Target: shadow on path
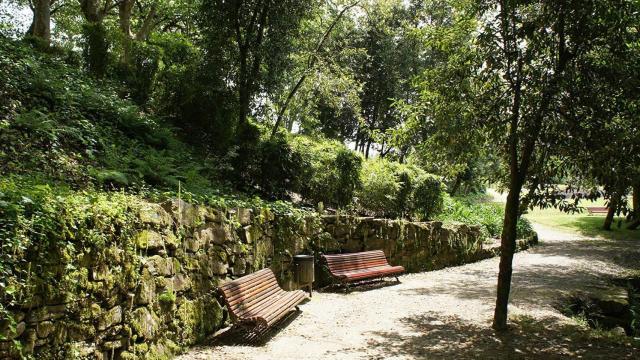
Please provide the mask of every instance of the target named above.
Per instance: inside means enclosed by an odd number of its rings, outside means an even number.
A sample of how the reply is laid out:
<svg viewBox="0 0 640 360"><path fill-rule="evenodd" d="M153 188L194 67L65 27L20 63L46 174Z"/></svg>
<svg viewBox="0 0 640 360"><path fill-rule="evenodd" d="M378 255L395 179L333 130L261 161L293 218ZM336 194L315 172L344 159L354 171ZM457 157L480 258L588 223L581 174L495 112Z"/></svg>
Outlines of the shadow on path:
<svg viewBox="0 0 640 360"><path fill-rule="evenodd" d="M439 314L430 312L417 317L406 317L399 320L408 331L371 332L367 334L371 336L366 349L357 349L358 352L365 351L374 358L407 357L422 359L523 359L538 358L555 359L574 358L603 359L637 359L640 354L640 342L631 338L617 337L586 330L582 327L561 322L554 318L546 318L539 320L524 316L513 318L511 330L507 333L497 333L491 329L489 323L485 326L469 323L456 316L443 317Z"/></svg>
<svg viewBox="0 0 640 360"><path fill-rule="evenodd" d="M394 280L378 279L372 280L366 280L361 282L350 284L350 293L366 292L378 289L396 286L402 283ZM333 284L325 287L319 290L319 292L327 293L348 294L343 286L337 284Z"/></svg>
<svg viewBox="0 0 640 360"><path fill-rule="evenodd" d="M235 346L239 345L252 346L258 347L263 346L284 329L297 318L301 315L301 311L294 311L272 327L263 330L244 326L234 325L219 332L214 335L207 341L200 346L216 346L231 345Z"/></svg>

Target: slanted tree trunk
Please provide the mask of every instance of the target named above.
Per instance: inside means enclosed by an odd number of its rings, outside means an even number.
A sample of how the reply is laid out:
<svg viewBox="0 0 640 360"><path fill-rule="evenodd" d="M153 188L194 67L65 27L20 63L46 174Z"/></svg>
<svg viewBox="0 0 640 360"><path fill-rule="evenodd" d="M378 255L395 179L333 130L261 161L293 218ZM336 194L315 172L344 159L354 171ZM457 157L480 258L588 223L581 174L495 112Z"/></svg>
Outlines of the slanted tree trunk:
<svg viewBox="0 0 640 360"><path fill-rule="evenodd" d="M294 96L306 79L309 72L313 67L318 57L317 55L330 35L335 26L347 11L355 6L361 1L359 0L343 8L324 33L317 45L313 53L308 57L307 64L301 76L287 96L284 103L281 107L279 112L271 134L272 139L276 135L285 112Z"/></svg>
<svg viewBox="0 0 640 360"><path fill-rule="evenodd" d="M615 213L617 209L619 198L617 195L613 195L611 198L609 203L607 215L606 215L603 227L606 230L611 230L611 227Z"/></svg>
<svg viewBox="0 0 640 360"><path fill-rule="evenodd" d="M41 40L45 46L49 46L51 38L50 28L51 12L51 5L54 1L46 0L34 0L33 7L33 18L32 23L27 33L27 34L35 37Z"/></svg>
<svg viewBox="0 0 640 360"><path fill-rule="evenodd" d="M522 186L517 177L511 181L505 209L504 222L501 238L499 270L496 305L494 313L493 327L497 330L504 330L507 328L508 306L512 274L512 262L516 248L517 232L517 226L520 198L520 193Z"/></svg>

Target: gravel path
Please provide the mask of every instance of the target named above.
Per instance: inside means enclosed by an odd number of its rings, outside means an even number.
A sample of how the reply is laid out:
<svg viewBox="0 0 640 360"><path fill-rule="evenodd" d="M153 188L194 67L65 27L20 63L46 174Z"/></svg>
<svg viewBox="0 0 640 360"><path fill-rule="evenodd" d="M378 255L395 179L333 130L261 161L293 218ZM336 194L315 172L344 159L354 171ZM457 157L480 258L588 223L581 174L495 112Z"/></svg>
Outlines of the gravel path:
<svg viewBox="0 0 640 360"><path fill-rule="evenodd" d="M536 226L542 244L515 256L510 316L512 329L508 335L495 334L490 327L495 299L498 258L441 270L402 276L400 284L389 282L354 289L352 293L329 292L315 293L311 301L301 306L302 312L292 316L261 343L253 345L244 344L233 335L223 334L181 356L180 360L213 359L433 359L490 358L510 359L525 358L584 358L607 359L640 358L640 339L615 337L592 331L561 315L553 306L560 296L571 291L606 284L606 279L634 267L640 269L640 241L612 241L589 239Z"/></svg>

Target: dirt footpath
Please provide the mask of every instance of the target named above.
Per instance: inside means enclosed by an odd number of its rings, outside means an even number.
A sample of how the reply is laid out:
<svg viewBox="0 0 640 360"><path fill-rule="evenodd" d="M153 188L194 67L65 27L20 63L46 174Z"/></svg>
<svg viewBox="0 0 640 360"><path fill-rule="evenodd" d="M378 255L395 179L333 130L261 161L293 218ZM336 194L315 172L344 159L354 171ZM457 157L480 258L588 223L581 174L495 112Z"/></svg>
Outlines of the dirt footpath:
<svg viewBox="0 0 640 360"><path fill-rule="evenodd" d="M315 293L311 301L301 306L301 312L288 319L261 344L253 345L242 344L228 335L212 339L178 358L182 360L211 359L461 359L469 358L496 359L545 358L626 359L640 359L640 340L595 332L561 315L553 306L562 293L606 284L606 279L633 268L640 268L640 241L619 241L595 240L537 227L541 241L539 246L515 256L510 318L513 328L508 335L495 334L490 327L495 299L498 258L436 271L402 276L400 285L392 281L356 289L350 294L335 292Z"/></svg>

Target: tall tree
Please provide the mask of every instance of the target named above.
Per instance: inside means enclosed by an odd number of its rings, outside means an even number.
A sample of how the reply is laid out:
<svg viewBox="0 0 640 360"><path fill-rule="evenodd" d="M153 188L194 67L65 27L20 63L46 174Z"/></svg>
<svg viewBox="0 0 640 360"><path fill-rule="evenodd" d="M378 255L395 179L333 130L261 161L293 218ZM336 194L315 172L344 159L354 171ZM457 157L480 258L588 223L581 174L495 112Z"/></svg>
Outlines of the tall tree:
<svg viewBox="0 0 640 360"><path fill-rule="evenodd" d="M205 34L205 46L208 52L209 63L234 89L236 96L238 126L242 127L246 125L248 117L251 113L254 100L258 94L268 94L270 89L279 81L279 76L288 65L288 56L292 48L291 43L299 28L300 21L314 2L298 0L235 0L231 1L215 0L204 0L202 6L201 25Z"/></svg>
<svg viewBox="0 0 640 360"><path fill-rule="evenodd" d="M543 205L549 200L542 195L535 201L521 199L521 192L526 189L531 193L537 193L551 182L553 164L559 161L578 162L577 155L593 153L587 141L596 128L617 128L615 119L600 113L589 116L581 116L595 105L584 102L584 112L568 115L582 96L575 86L585 77L581 71L601 44L623 46L620 35L630 30L635 11L630 1L613 1L597 0L560 2L503 0L496 2L455 1L452 16L433 19L447 26L453 25L445 40L436 41L438 51L431 54L433 69L424 72L417 84L421 92L420 101L413 105L413 133L425 132L430 145L447 148L455 153L464 154L464 146L451 146L455 140L479 131L481 136L471 136L470 141L488 140L483 146L499 155L504 165L504 181L508 190L501 241L501 253L493 327L497 330L507 329L507 313L513 268L512 264L516 243L518 219L526 205ZM478 25L469 22L470 15L477 19ZM430 26L429 18L422 22Z"/></svg>
<svg viewBox="0 0 640 360"><path fill-rule="evenodd" d="M108 50L110 45L107 36L107 32L103 22L104 18L108 15L110 10L114 9L119 4L108 0L79 0L81 11L85 20L85 24L83 24L83 30L85 39L84 52L87 67L92 74L97 77L104 77L107 68Z"/></svg>
<svg viewBox="0 0 640 360"><path fill-rule="evenodd" d="M477 78L481 81L480 109L479 117L483 126L489 130L493 141L501 146L508 168L508 193L501 242L501 255L493 327L497 330L504 330L507 326L507 312L512 272L512 262L517 236L516 229L521 206L521 192L525 186L535 187L540 180L535 177L537 169L545 164L553 154L564 155L580 149L567 149L566 144L571 143L562 135L581 136L571 131L575 128L574 118L562 116L560 110L571 106L575 98L570 90L578 74L575 70L585 62L585 57L602 41L617 41L615 34L626 30L624 18L631 13L610 11L626 1L569 1L559 2L502 0L497 3L487 2L481 5L481 17L486 19L479 38L484 67ZM581 121L608 123L613 119L589 118Z"/></svg>
<svg viewBox="0 0 640 360"><path fill-rule="evenodd" d="M284 115L291 101L304 82L316 63L321 49L329 38L333 30L338 23L348 10L358 5L359 1L356 1L344 7L336 16L323 34L313 52L309 54L304 68L302 74L295 84L291 89L286 97L284 102L280 107L272 132L271 137L273 138L276 134L282 121Z"/></svg>

